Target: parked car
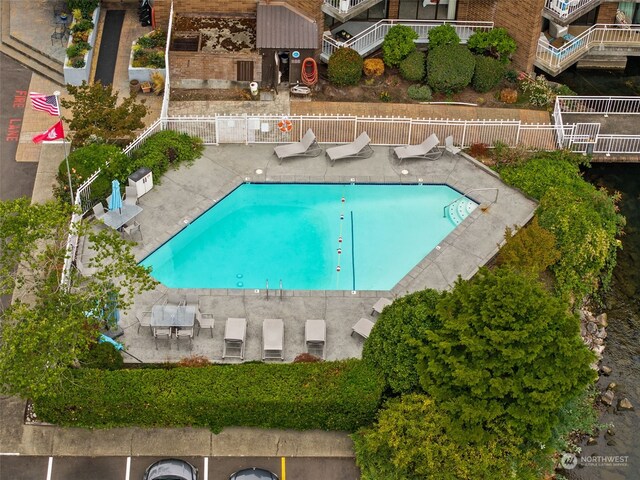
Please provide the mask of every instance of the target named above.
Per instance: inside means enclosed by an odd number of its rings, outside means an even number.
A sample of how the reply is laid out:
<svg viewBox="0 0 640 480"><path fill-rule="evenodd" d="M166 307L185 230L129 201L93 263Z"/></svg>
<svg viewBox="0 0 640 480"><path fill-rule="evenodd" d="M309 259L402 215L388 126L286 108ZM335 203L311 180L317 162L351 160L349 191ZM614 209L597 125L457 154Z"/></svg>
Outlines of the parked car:
<svg viewBox="0 0 640 480"><path fill-rule="evenodd" d="M184 460L176 459L162 459L150 465L146 470L144 474L143 480L197 480L197 476L198 470L192 465Z"/></svg>
<svg viewBox="0 0 640 480"><path fill-rule="evenodd" d="M232 474L229 478L229 480L278 480L278 476L275 474L267 470L255 467L246 468Z"/></svg>

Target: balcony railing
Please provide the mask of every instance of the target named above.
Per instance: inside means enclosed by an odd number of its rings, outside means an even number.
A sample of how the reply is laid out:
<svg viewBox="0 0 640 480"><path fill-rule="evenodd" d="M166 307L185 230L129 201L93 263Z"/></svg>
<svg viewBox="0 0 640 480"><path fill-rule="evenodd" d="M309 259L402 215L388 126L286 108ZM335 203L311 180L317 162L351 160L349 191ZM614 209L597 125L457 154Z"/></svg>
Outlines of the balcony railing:
<svg viewBox="0 0 640 480"><path fill-rule="evenodd" d="M384 0L324 0L322 7L323 12L337 19L342 22L344 22L383 1Z"/></svg>
<svg viewBox="0 0 640 480"><path fill-rule="evenodd" d="M570 20L578 18L602 3L602 0L546 0L545 7L545 12L551 17L561 23L565 23Z"/></svg>
<svg viewBox="0 0 640 480"><path fill-rule="evenodd" d="M427 21L415 20L396 20L386 19L378 22L344 42L339 41L327 35L323 37L322 51L321 58L326 61L338 48L347 47L356 50L360 55L365 56L378 48L382 43L389 29L395 25L402 24L410 27L419 34L419 38L415 41L418 43L428 43L428 33L431 29L441 25L446 24L453 26L461 40L461 43L466 43L469 37L477 31L488 31L493 29L493 22L481 22L451 21L445 20L441 21L431 20Z"/></svg>
<svg viewBox="0 0 640 480"><path fill-rule="evenodd" d="M566 69L594 48L604 49L608 47L618 48L623 47L640 49L640 24L623 26L614 24L596 24L558 48L551 45L546 39L540 38L538 42L535 65L554 76Z"/></svg>

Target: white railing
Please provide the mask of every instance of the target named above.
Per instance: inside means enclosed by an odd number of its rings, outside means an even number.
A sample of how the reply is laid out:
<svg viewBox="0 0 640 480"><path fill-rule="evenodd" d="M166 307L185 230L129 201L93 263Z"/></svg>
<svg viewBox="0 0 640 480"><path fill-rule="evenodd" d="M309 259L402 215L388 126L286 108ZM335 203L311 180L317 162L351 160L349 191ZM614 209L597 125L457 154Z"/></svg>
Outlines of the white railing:
<svg viewBox="0 0 640 480"><path fill-rule="evenodd" d="M605 116L612 114L622 114L626 115L635 114L640 114L640 97L616 96L557 96L554 109L554 112L556 108L560 113L583 114L601 114Z"/></svg>
<svg viewBox="0 0 640 480"><path fill-rule="evenodd" d="M324 0L324 5L329 8L341 13L346 13L361 4L366 2L370 2L372 0ZM377 3L382 0L378 0Z"/></svg>
<svg viewBox="0 0 640 480"><path fill-rule="evenodd" d="M598 47L627 47L631 46L640 47L640 25L628 25L623 28L619 25L613 24L596 24L558 48L551 45L546 39L539 38L536 56L536 61L539 67L558 73L574 63L593 48Z"/></svg>
<svg viewBox="0 0 640 480"><path fill-rule="evenodd" d="M599 135L593 147L593 153L609 156L612 154L627 154L631 153L640 154L640 135L608 135Z"/></svg>
<svg viewBox="0 0 640 480"><path fill-rule="evenodd" d="M123 153L130 156L132 152L138 148L150 136L159 131L163 130L164 123L161 117L156 120L148 127L137 137L123 149Z"/></svg>
<svg viewBox="0 0 640 480"><path fill-rule="evenodd" d="M70 286L71 276L71 267L76 255L79 241L78 228L79 224L82 219L82 215L76 211L72 215L70 223L69 234L65 249L65 257L60 279L60 284L63 288L67 288ZM76 206L80 204L80 189L76 192L75 201ZM91 183L97 174L91 177ZM89 181L84 183L90 185Z"/></svg>
<svg viewBox="0 0 640 480"><path fill-rule="evenodd" d="M545 8L560 18L564 19L574 14L578 15L581 11L585 13L601 3L601 0L546 0Z"/></svg>
<svg viewBox="0 0 640 480"><path fill-rule="evenodd" d="M168 112L170 95L170 89L171 85L170 80L170 60L169 55L172 31L174 13L173 0L170 7L169 20L167 32L167 40L165 48L165 80L162 104L160 118L165 118L168 116Z"/></svg>
<svg viewBox="0 0 640 480"><path fill-rule="evenodd" d="M561 148L564 146L564 123L562 118L562 114L560 104L557 100L554 105L554 109L553 114L554 123L557 129L558 143L558 147Z"/></svg>
<svg viewBox="0 0 640 480"><path fill-rule="evenodd" d="M355 35L350 39L344 42L339 41L327 35L323 36L322 49L322 54L327 60L337 48L346 47L356 50L361 55L365 55L381 45L390 28L399 24L408 26L418 33L419 37L415 42L424 43L428 43L428 33L431 29L444 24L450 25L454 27L462 43L466 43L469 37L477 31L487 31L493 29L493 22L480 22L439 20L398 20L384 19L372 25L363 31Z"/></svg>

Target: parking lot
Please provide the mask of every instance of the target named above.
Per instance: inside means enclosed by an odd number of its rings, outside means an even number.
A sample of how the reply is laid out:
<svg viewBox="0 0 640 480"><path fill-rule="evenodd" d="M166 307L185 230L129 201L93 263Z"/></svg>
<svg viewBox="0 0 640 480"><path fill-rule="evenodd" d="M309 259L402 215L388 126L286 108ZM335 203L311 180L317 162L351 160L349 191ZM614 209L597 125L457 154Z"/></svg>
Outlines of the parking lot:
<svg viewBox="0 0 640 480"><path fill-rule="evenodd" d="M35 456L6 456L0 456L0 480L142 480L145 468L162 457L57 457ZM231 474L240 469L254 466L267 469L277 474L281 480L358 480L359 473L353 458L287 457L179 457L194 465L198 470L198 480L227 480Z"/></svg>

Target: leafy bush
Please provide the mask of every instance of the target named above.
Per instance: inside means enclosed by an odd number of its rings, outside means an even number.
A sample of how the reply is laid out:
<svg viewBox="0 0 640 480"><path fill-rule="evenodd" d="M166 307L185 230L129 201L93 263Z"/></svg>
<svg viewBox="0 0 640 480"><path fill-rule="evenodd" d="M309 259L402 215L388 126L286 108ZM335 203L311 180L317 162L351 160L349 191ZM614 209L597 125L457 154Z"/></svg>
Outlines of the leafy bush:
<svg viewBox="0 0 640 480"><path fill-rule="evenodd" d="M567 85L561 84L555 90L555 94L558 96L577 96L577 93L574 91L569 87Z"/></svg>
<svg viewBox="0 0 640 480"><path fill-rule="evenodd" d="M505 103L509 104L513 104L517 102L518 98L518 91L511 88L505 88L500 91L500 100Z"/></svg>
<svg viewBox="0 0 640 480"><path fill-rule="evenodd" d="M454 27L448 24L444 24L433 28L428 31L429 47L433 48L444 45L455 45L460 43L460 39Z"/></svg>
<svg viewBox="0 0 640 480"><path fill-rule="evenodd" d="M379 405L382 392L382 381L365 362L352 359L338 362L296 363L275 365L260 363L206 366L201 368L141 369L106 371L83 369L70 372L73 377L63 393L34 399L35 410L42 420L62 425L102 428L131 426L152 427L207 427L216 432L227 426L244 426L268 428L316 429L353 431L372 422Z"/></svg>
<svg viewBox="0 0 640 480"><path fill-rule="evenodd" d="M167 37L166 33L161 30L153 30L153 31L141 37L136 41L136 45L137 45L144 49L149 49L158 48L165 49Z"/></svg>
<svg viewBox="0 0 640 480"><path fill-rule="evenodd" d="M427 60L427 75L428 83L432 89L440 92L453 93L463 89L470 84L473 77L475 65L475 59L467 47L463 45L446 45L430 50Z"/></svg>
<svg viewBox="0 0 640 480"><path fill-rule="evenodd" d="M476 56L475 70L472 82L474 90L481 93L489 91L496 87L501 82L504 77L505 71L504 65L494 58L482 56Z"/></svg>
<svg viewBox="0 0 640 480"><path fill-rule="evenodd" d="M86 42L75 42L66 49L66 54L69 59L73 59L77 57L83 56L91 49L91 45Z"/></svg>
<svg viewBox="0 0 640 480"><path fill-rule="evenodd" d="M381 313L369 337L365 343L363 351L363 360L372 364L375 369L384 379L386 384L395 393L405 393L421 390L416 369L418 348L425 338L425 330L438 321L435 312L440 295L436 290L424 290L397 299Z"/></svg>
<svg viewBox="0 0 640 480"><path fill-rule="evenodd" d="M428 85L412 85L408 87L407 94L410 98L419 101L430 101L432 98L432 91Z"/></svg>
<svg viewBox="0 0 640 480"><path fill-rule="evenodd" d="M83 357L80 358L80 363L83 368L110 370L117 370L123 367L124 364L121 353L108 343L96 343L92 347Z"/></svg>
<svg viewBox="0 0 640 480"><path fill-rule="evenodd" d="M467 45L469 49L478 54L485 55L489 55L499 60L503 63L507 63L512 55L517 49L517 45L514 39L510 36L505 28L495 28L488 31L476 31L468 40Z"/></svg>
<svg viewBox="0 0 640 480"><path fill-rule="evenodd" d="M82 17L86 19L90 19L93 12L100 2L100 0L67 0L67 6L70 11L80 10Z"/></svg>
<svg viewBox="0 0 640 480"><path fill-rule="evenodd" d="M363 71L365 76L372 77L378 77L383 75L385 68L383 60L378 58L370 58L364 60L363 65Z"/></svg>
<svg viewBox="0 0 640 480"><path fill-rule="evenodd" d="M411 53L417 49L414 41L420 37L411 27L399 24L390 28L384 39L382 46L384 63L388 66L395 67L405 58Z"/></svg>
<svg viewBox="0 0 640 480"><path fill-rule="evenodd" d="M409 81L421 81L425 75L425 53L416 50L410 54L403 60L399 63L399 70L402 77Z"/></svg>
<svg viewBox="0 0 640 480"><path fill-rule="evenodd" d="M361 79L363 67L363 59L355 50L348 48L339 48L330 57L328 63L328 73L329 79L334 85L339 86L356 85Z"/></svg>
<svg viewBox="0 0 640 480"><path fill-rule="evenodd" d="M555 101L555 93L544 75L536 75L530 76L523 72L519 77L519 86L521 90L527 97L530 104L539 107L548 107Z"/></svg>
<svg viewBox="0 0 640 480"><path fill-rule="evenodd" d="M164 130L153 135L148 138L141 147L134 151L132 158L132 172L141 167L147 167L151 169L155 179L159 179L166 172L170 165L176 167L182 163L190 164L202 154L203 149L202 140L196 137L192 137L183 133L179 133L169 130Z"/></svg>

